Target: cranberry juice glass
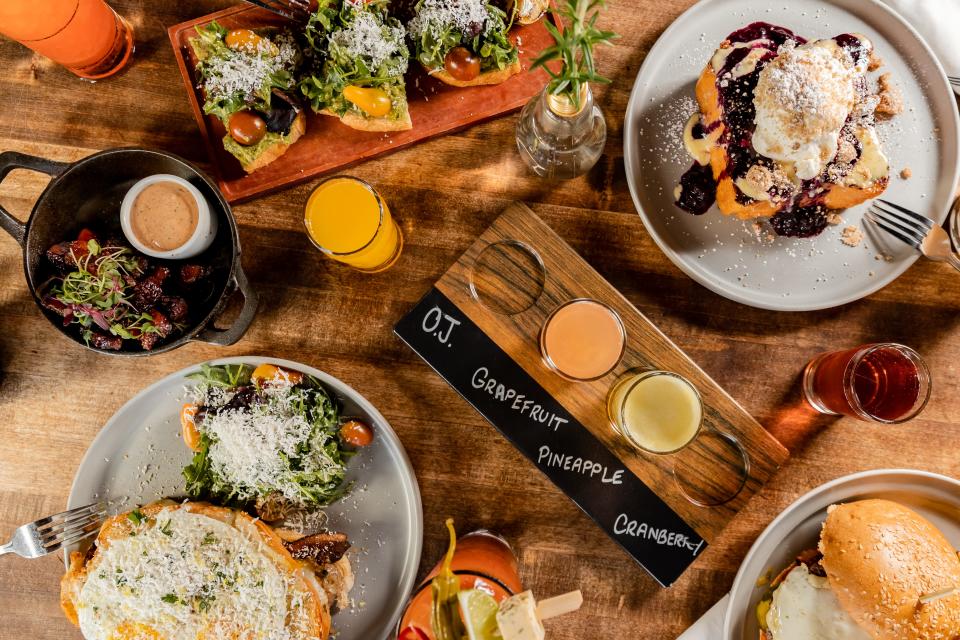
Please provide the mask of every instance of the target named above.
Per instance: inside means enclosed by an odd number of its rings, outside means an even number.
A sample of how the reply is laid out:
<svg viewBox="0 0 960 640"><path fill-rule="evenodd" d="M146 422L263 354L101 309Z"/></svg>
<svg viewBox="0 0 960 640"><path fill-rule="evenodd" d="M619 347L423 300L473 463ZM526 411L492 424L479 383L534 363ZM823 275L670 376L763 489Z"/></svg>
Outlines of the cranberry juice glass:
<svg viewBox="0 0 960 640"><path fill-rule="evenodd" d="M129 62L134 46L132 27L103 0L0 0L0 33L9 37L62 65L75 74L86 79L95 80L107 77L121 70Z"/></svg>
<svg viewBox="0 0 960 640"><path fill-rule="evenodd" d="M931 389L930 373L922 358L911 348L894 343L878 343L820 355L808 364L804 373L803 388L807 401L819 412L834 415L844 415L867 421L892 424L904 422L918 415L928 401Z"/></svg>
<svg viewBox="0 0 960 640"><path fill-rule="evenodd" d="M458 538L451 568L459 578L461 590L479 589L491 595L498 603L522 590L516 558L509 544L502 537L485 530L478 530ZM442 559L413 593L401 618L397 632L397 640L436 640L431 623L432 601L431 580L437 575L442 563Z"/></svg>

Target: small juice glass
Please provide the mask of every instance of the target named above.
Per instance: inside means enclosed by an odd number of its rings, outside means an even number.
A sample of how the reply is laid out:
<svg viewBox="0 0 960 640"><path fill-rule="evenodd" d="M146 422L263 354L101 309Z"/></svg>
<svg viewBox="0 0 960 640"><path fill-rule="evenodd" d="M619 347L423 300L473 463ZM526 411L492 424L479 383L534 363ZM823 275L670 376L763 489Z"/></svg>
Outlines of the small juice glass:
<svg viewBox="0 0 960 640"><path fill-rule="evenodd" d="M403 243L402 233L392 216L386 203L371 185L360 179L348 176L335 176L322 181L313 191L309 197L305 208L304 221L309 238L314 245L328 256L361 271L372 273L386 270L397 261L402 251Z"/></svg>
<svg viewBox="0 0 960 640"><path fill-rule="evenodd" d="M610 421L620 435L637 448L655 454L668 454L677 452L695 440L701 430L703 413L702 401L696 388L680 375L664 371L645 371L624 377L613 386L608 394L607 408Z"/></svg>
<svg viewBox="0 0 960 640"><path fill-rule="evenodd" d="M133 31L130 25L102 0L1 0L0 5L0 32L56 62L82 78L92 80L102 79L118 72L129 62L134 48Z"/></svg>
<svg viewBox="0 0 960 640"><path fill-rule="evenodd" d="M622 359L626 343L626 330L620 317L612 308L598 301L586 298L579 298L568 301L556 308L545 321L541 329L539 340L541 355L546 365L560 376L573 381L589 381L601 378L610 373Z"/></svg>
<svg viewBox="0 0 960 640"><path fill-rule="evenodd" d="M489 594L499 603L522 590L517 561L511 547L502 537L485 530L478 530L458 538L451 568L460 581L460 590L479 589ZM431 580L440 572L442 559L414 591L400 620L397 631L397 640L435 640L431 619L433 595L431 589Z"/></svg>
<svg viewBox="0 0 960 640"><path fill-rule="evenodd" d="M893 343L876 343L850 349L822 354L809 363L804 372L803 389L806 400L816 411L831 415L845 415L866 421L893 424L907 421L919 414L929 399L932 384L929 370L921 357L912 348Z"/></svg>

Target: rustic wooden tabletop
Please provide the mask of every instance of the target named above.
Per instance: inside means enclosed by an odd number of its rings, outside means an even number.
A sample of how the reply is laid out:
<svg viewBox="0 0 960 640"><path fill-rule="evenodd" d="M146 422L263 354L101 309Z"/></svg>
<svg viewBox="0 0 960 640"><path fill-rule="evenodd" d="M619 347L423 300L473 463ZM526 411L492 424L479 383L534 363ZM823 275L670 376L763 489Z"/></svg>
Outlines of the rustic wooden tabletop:
<svg viewBox="0 0 960 640"><path fill-rule="evenodd" d="M384 413L404 443L420 480L426 529L421 576L442 552L445 516L455 517L463 531L482 526L504 533L518 549L524 583L541 595L582 588L586 601L582 611L548 624L553 640L617 637L672 640L729 589L740 560L764 526L802 492L846 473L884 467L909 467L960 476L960 388L956 377L960 368L960 278L946 265L920 261L890 286L867 299L837 309L811 313L779 313L752 309L723 299L690 280L658 250L636 215L627 187L622 152L622 118L635 74L656 37L692 0L611 0L603 21L623 34L616 47L600 51L599 65L614 81L597 92L610 129L605 154L586 178L551 185L527 173L514 147L515 114L360 165L351 172L377 185L401 222L407 243L401 261L384 275L364 275L327 260L308 243L300 219L310 183L235 207L247 271L260 294L262 307L246 338L229 349L196 344L148 359L118 359L90 353L65 340L38 312L24 282L20 247L6 236L0 242L0 540L18 525L63 508L77 464L98 430L125 401L158 378L201 360L251 353L298 360L324 370L354 386ZM725 388L792 451L792 459L671 589L662 589L392 333L393 326L511 200L523 200ZM11 41L0 39L0 148L70 161L107 147L137 145L165 149L202 164L206 159L166 33L167 26L231 5L227 0L118 0L112 4L136 26L137 48L134 63L124 75L94 84L83 82ZM880 426L816 416L802 404L798 382L804 362L821 351L877 340L905 341L926 356L934 379L932 400L921 417L901 426ZM80 638L58 607L59 557L28 561L12 556L0 559L0 638ZM0 203L24 219L47 179L14 170L0 186Z"/></svg>

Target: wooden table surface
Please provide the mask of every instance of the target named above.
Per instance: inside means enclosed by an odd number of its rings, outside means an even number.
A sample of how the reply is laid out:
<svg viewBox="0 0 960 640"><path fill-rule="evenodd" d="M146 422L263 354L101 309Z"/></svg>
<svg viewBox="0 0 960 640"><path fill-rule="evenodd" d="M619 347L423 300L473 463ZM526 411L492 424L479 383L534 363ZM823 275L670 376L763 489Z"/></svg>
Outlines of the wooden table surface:
<svg viewBox="0 0 960 640"><path fill-rule="evenodd" d="M407 243L400 263L383 275L363 275L321 257L303 234L300 219L310 183L236 207L246 269L261 296L261 311L243 341L228 349L196 344L148 359L117 359L86 352L66 340L40 316L24 282L19 246L7 236L0 243L0 540L22 523L63 508L77 464L98 430L126 400L155 380L188 365L216 357L251 354L295 359L322 369L354 386L382 411L398 433L416 469L422 493L426 531L421 574L439 557L443 546L443 518L453 515L462 531L483 527L500 531L516 544L524 583L543 596L581 587L587 601L580 612L548 624L553 640L617 637L672 640L729 589L741 558L766 524L801 493L846 473L882 467L910 467L960 476L960 391L957 380L960 363L960 278L946 266L920 261L892 285L865 300L836 309L810 313L781 313L752 309L723 299L690 280L664 257L642 227L627 190L622 151L622 118L635 74L657 36L692 0L612 0L602 22L623 34L616 47L600 51L598 64L614 83L597 92L610 129L605 153L589 176L556 186L528 174L514 147L515 114L359 166L351 172L377 185L402 223ZM394 336L391 328L511 200L523 200L793 451L793 458L670 590L661 588L434 373ZM0 147L69 161L107 147L134 145L162 148L203 164L205 156L166 34L166 26L229 6L227 0L117 0L114 4L137 28L137 50L133 66L121 76L95 84L82 82L11 41L0 40ZM805 361L822 351L877 340L903 341L919 350L928 360L934 379L933 399L921 417L901 426L880 426L816 416L802 404L797 381ZM0 638L80 638L62 615L58 605L59 557L28 561L12 556L0 558ZM0 203L24 219L47 179L16 170L0 185Z"/></svg>

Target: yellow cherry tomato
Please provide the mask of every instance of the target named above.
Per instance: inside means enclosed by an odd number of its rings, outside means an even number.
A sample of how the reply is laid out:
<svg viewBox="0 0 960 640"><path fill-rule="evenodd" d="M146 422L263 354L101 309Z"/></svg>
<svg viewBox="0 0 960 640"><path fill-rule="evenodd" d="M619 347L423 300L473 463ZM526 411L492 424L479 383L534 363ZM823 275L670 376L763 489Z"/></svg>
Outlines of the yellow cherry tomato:
<svg viewBox="0 0 960 640"><path fill-rule="evenodd" d="M390 113L392 107L392 103L390 98L386 92L377 88L367 88L350 85L344 88L343 95L350 102L369 115L376 117L383 117Z"/></svg>
<svg viewBox="0 0 960 640"><path fill-rule="evenodd" d="M256 52L261 50L262 43L266 41L272 53L276 54L279 52L274 45L260 36L250 29L234 29L228 33L224 40L226 45L233 50L245 49Z"/></svg>
<svg viewBox="0 0 960 640"><path fill-rule="evenodd" d="M303 375L299 372L282 368L272 364L263 363L257 366L251 374L251 380L255 383L266 384L279 379L288 381L292 384L299 384L303 379Z"/></svg>

